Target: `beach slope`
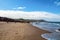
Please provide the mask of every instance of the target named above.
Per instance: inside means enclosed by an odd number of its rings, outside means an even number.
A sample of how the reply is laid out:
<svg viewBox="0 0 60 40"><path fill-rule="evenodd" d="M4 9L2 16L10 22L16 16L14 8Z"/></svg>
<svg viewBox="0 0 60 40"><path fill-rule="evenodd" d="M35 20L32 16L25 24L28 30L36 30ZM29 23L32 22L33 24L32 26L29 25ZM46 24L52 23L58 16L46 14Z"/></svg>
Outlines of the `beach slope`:
<svg viewBox="0 0 60 40"><path fill-rule="evenodd" d="M0 22L0 40L46 40L42 38L41 35L41 34L45 33L49 33L47 31L43 30L40 29L35 27L28 23L14 23L12 22L8 23L4 22Z"/></svg>

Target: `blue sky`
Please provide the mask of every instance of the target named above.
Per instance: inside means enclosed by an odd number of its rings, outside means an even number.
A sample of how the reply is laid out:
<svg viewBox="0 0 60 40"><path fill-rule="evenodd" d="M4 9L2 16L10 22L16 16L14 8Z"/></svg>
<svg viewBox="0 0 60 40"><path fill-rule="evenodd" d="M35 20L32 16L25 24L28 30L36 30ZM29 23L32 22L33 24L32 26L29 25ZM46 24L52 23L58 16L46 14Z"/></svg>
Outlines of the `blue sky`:
<svg viewBox="0 0 60 40"><path fill-rule="evenodd" d="M44 11L44 13L47 12L49 13L47 14L51 14L51 13L55 15L55 14L59 16L60 16L60 0L0 0L0 12L2 9L4 13L6 11L7 13L8 9L10 11L14 10L12 11L16 10L21 12L21 11L25 12L23 11L28 12L30 12L28 13L33 12L40 12L41 15ZM42 13L41 14L41 12L42 12ZM36 13L36 14L37 14L38 13ZM55 19L55 18L54 17L54 19ZM56 17L56 19L57 19L57 18Z"/></svg>
<svg viewBox="0 0 60 40"><path fill-rule="evenodd" d="M54 2L60 2L57 0L0 0L0 10L12 10L13 8L22 7L27 7L23 10L26 11L44 11L56 13L60 13L60 5L58 6L57 7L57 3L55 4Z"/></svg>

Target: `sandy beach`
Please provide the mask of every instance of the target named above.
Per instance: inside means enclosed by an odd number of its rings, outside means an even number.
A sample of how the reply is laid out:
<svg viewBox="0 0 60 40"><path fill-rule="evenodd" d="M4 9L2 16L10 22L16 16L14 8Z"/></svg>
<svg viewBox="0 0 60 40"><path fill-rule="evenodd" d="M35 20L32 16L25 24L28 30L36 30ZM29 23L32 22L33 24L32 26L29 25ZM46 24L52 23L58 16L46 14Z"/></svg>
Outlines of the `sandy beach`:
<svg viewBox="0 0 60 40"><path fill-rule="evenodd" d="M4 22L0 22L0 40L47 40L43 38L42 39L41 34L47 33L49 32L35 27L28 23L14 23L12 22L8 23Z"/></svg>

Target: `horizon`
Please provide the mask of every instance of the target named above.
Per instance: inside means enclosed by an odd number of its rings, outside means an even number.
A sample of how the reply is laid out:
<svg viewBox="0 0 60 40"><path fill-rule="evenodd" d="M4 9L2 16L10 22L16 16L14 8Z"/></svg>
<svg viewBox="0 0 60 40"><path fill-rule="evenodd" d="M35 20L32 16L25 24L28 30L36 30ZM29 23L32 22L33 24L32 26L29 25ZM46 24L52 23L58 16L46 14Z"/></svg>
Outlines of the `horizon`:
<svg viewBox="0 0 60 40"><path fill-rule="evenodd" d="M60 21L60 0L0 0L0 16L12 18L18 18L31 19L42 19L50 21Z"/></svg>

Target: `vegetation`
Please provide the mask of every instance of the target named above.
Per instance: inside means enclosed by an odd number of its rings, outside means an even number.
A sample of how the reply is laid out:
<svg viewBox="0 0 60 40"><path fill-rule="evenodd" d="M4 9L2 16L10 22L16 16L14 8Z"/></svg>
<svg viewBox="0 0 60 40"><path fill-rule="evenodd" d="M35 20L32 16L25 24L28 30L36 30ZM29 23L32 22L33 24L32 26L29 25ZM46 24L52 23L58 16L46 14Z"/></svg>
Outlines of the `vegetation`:
<svg viewBox="0 0 60 40"><path fill-rule="evenodd" d="M25 22L29 23L30 22L48 22L44 20L39 20L27 19L19 18L21 19L15 19L4 17L0 17L0 21L11 22Z"/></svg>

